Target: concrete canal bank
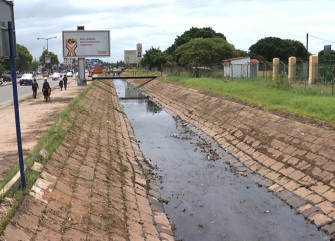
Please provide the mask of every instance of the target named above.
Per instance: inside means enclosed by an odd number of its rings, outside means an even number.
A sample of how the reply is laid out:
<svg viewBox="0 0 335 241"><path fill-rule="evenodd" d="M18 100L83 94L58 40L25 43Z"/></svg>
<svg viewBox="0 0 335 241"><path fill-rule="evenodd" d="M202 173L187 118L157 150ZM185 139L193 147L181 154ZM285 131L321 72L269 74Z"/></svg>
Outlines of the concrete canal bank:
<svg viewBox="0 0 335 241"><path fill-rule="evenodd" d="M298 213L303 215L306 219L334 238L335 231L335 130L332 126L305 118L299 118L285 113L265 111L258 107L235 100L198 90L154 80L141 87L149 96L166 108L177 114L183 120L197 127L210 136L225 150L251 171L251 176L259 185L263 186L284 201ZM146 80L128 80L135 86L143 84Z"/></svg>
<svg viewBox="0 0 335 241"><path fill-rule="evenodd" d="M71 111L70 115L77 119L58 148L52 154L44 166L39 165L39 170L41 174L28 194L18 208L13 218L10 219L1 236L0 240L119 240L148 240L174 240L173 233L160 201L153 181L150 185L152 190L149 196L147 192L146 172L151 169L150 164L145 159L137 144L131 127L121 107L111 81L94 83L87 93ZM79 94L77 90L73 92L69 89L63 95L54 93L51 101L46 104L51 110L62 101L66 103ZM35 100L20 103L21 108L27 108L31 105L44 104L42 97ZM45 121L44 117L35 116L34 123L42 125ZM2 213L4 212L3 207L4 200L1 204Z"/></svg>
<svg viewBox="0 0 335 241"><path fill-rule="evenodd" d="M323 232L319 230L311 223L306 221L302 215L296 215L295 211L261 185L254 183L255 174L247 168L239 161L220 147L214 139L204 133L196 127L182 120L171 111L167 112L160 106L150 99L144 98L143 94L123 80L114 80L114 85L121 100L122 105L135 133L135 137L145 157L149 159L154 167L153 176L157 180L165 210L171 224L175 229L175 240L194 241L212 240L210 241L235 240L312 241L329 240L328 236Z"/></svg>

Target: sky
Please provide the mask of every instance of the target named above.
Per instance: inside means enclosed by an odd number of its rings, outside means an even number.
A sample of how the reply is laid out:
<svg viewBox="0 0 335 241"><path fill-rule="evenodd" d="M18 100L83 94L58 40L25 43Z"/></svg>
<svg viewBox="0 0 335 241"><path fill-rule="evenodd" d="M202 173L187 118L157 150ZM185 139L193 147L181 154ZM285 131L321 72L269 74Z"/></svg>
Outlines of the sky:
<svg viewBox="0 0 335 241"><path fill-rule="evenodd" d="M210 27L215 31L225 35L228 42L234 45L236 49L248 51L249 47L261 39L267 37L278 37L282 39L290 39L299 41L306 46L307 33L309 34L308 49L310 53L316 54L327 45L335 45L335 33L334 20L335 0L329 0L204 0L102 0L14 0L14 11L16 35L16 42L26 47L35 59L39 59L47 44L47 40L37 40L37 38L45 38L58 37L48 40L48 50L58 55L59 62L63 62L62 43L62 31L71 30L77 30L77 26L84 26L86 30L110 30L111 57L99 58L106 62L124 61L124 50L135 50L138 42L142 44L143 54L152 47L157 48L163 51L173 44L175 39L186 31L193 27Z"/></svg>

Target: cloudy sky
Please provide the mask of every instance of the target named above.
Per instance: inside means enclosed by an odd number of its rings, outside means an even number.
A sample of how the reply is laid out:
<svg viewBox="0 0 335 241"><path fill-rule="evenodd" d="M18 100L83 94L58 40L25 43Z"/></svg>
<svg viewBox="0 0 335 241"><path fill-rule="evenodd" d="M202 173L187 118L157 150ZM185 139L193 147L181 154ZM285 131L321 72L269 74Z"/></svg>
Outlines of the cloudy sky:
<svg viewBox="0 0 335 241"><path fill-rule="evenodd" d="M335 32L334 21L335 0L209 0L205 1L195 0L90 0L14 0L14 11L17 43L25 46L37 60L46 46L46 40L36 40L42 38L58 37L48 41L49 50L58 55L58 59L63 63L62 48L62 30L76 30L78 26L84 25L86 30L110 30L111 40L111 58L100 58L108 62L113 62L124 60L124 50L135 50L137 42L143 44L143 54L152 47L159 48L164 51L173 44L176 37L181 35L192 27L210 27L226 36L229 43L233 44L235 48L247 51L249 47L260 39L271 36L280 38L297 40L306 45L306 34L309 33L309 52L314 54L323 49L324 45L335 45Z"/></svg>

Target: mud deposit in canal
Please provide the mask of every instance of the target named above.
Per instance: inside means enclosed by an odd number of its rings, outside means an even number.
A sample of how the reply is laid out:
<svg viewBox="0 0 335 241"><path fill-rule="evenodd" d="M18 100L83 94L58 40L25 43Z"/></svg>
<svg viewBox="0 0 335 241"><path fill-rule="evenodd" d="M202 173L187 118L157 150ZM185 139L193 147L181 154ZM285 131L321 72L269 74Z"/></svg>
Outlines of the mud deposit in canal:
<svg viewBox="0 0 335 241"><path fill-rule="evenodd" d="M151 159L152 165L157 166L156 172L161 190L162 199L165 203L164 207L174 229L176 240L202 241L207 240L301 240L329 240L326 235L304 219L302 215L296 215L294 210L290 209L285 203L261 186L254 182L252 173L222 149L209 137L202 133L195 127L183 122L176 116L172 116L151 100L144 99L134 100L133 96L140 96L137 91L122 80L115 80L114 84L120 97L124 98L121 102L134 130L136 138L146 158Z"/></svg>

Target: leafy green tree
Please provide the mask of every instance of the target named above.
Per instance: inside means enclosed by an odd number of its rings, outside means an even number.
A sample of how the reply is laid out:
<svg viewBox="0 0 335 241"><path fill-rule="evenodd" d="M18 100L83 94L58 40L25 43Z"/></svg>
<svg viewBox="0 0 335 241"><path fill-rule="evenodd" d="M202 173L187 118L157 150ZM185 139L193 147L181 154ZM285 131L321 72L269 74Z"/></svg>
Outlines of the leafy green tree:
<svg viewBox="0 0 335 241"><path fill-rule="evenodd" d="M21 72L27 71L32 69L32 61L33 57L25 46L18 44L17 45L17 52L18 58L16 61L16 69Z"/></svg>
<svg viewBox="0 0 335 241"><path fill-rule="evenodd" d="M5 60L0 58L0 74L5 72L6 71L6 67Z"/></svg>
<svg viewBox="0 0 335 241"><path fill-rule="evenodd" d="M32 66L31 70L37 70L39 65L41 64L39 63L36 59L32 61Z"/></svg>
<svg viewBox="0 0 335 241"><path fill-rule="evenodd" d="M158 48L154 48L152 47L148 50L146 50L146 51L141 61L140 60L141 65L146 67L150 69L157 67L157 68L161 69L161 68L170 64L172 60L172 57L167 54L163 52Z"/></svg>
<svg viewBox="0 0 335 241"><path fill-rule="evenodd" d="M221 38L210 38L206 39L202 38L197 38L192 40L178 47L176 51L176 54L180 55L180 64L185 65L191 63L198 65L204 65L217 64L221 63L221 60L230 58L234 57L235 50L233 45L228 43L225 39Z"/></svg>
<svg viewBox="0 0 335 241"><path fill-rule="evenodd" d="M175 55L175 50L182 45L188 42L192 39L199 38L221 38L225 40L226 40L226 38L222 33L218 33L214 31L211 27L206 27L202 28L192 27L192 28L184 32L181 36L177 36L177 37L174 42L165 52L173 57L176 63L179 63L179 60L180 56Z"/></svg>
<svg viewBox="0 0 335 241"><path fill-rule="evenodd" d="M47 54L47 50L44 50L42 53L42 54L39 59L40 63L44 65L46 64L45 61L45 55L49 54L51 57L51 63L49 64L53 65L57 65L59 64L58 57L57 55L52 52L49 51Z"/></svg>
<svg viewBox="0 0 335 241"><path fill-rule="evenodd" d="M335 51L333 50L331 50L331 54L326 56L324 54L324 50L323 50L318 53L319 61L321 62L325 62L334 61L335 59Z"/></svg>
<svg viewBox="0 0 335 241"><path fill-rule="evenodd" d="M303 44L299 41L286 39L282 39L275 37L267 37L259 40L249 48L250 54L251 55L263 56L266 60L272 62L273 58L279 58L283 61L288 61L288 58L293 56L297 58L297 59L306 60L308 59L308 54L307 50Z"/></svg>
<svg viewBox="0 0 335 241"><path fill-rule="evenodd" d="M243 50L236 49L234 52L234 57L245 57L249 56L248 52Z"/></svg>
<svg viewBox="0 0 335 241"><path fill-rule="evenodd" d="M222 33L218 33L214 31L211 27L207 27L203 28L192 27L191 29L184 32L181 36L177 36L174 43L175 44L178 46L180 46L188 42L192 39L197 38L221 38L225 40L226 40L226 38Z"/></svg>

